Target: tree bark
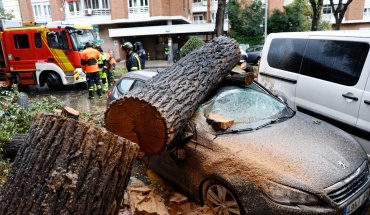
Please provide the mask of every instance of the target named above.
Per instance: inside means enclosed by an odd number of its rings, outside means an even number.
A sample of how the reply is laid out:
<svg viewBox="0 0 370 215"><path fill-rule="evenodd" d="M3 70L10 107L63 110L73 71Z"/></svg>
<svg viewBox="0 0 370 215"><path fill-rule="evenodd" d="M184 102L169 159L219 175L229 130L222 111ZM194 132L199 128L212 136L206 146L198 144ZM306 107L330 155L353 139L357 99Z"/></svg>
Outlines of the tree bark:
<svg viewBox="0 0 370 215"><path fill-rule="evenodd" d="M60 116L43 114L38 114L35 119L30 129L28 137L20 149L7 179L0 192L0 213L4 215L43 214L84 214L88 215L95 214L118 214L121 201L130 176L132 166L137 156L138 148L136 144L111 133L102 128L94 127L78 121Z"/></svg>
<svg viewBox="0 0 370 215"><path fill-rule="evenodd" d="M216 15L215 30L216 36L221 36L223 35L224 23L224 17L226 4L226 0L218 0L218 6Z"/></svg>
<svg viewBox="0 0 370 215"><path fill-rule="evenodd" d="M312 23L311 27L311 31L317 31L318 29L319 24L321 17L321 13L323 5L323 0L317 0L317 4L316 5L316 0L310 0L311 5L313 12Z"/></svg>
<svg viewBox="0 0 370 215"><path fill-rule="evenodd" d="M337 3L337 8L334 7L335 5L333 1L334 0L330 0L330 4L333 12L334 12L335 22L336 22L335 26L335 30L340 30L340 27L344 17L346 11L348 7L352 2L354 0L347 0L347 2L346 3L342 3L342 0L339 0L338 5Z"/></svg>
<svg viewBox="0 0 370 215"><path fill-rule="evenodd" d="M160 152L166 144L172 141L176 134L183 128L207 95L212 92L223 79L228 75L228 71L236 66L240 58L239 44L235 40L222 36L214 39L187 55L179 61L158 74L141 86L129 92L121 98L111 103L105 114L105 125L108 130L116 134L139 144L141 150L149 154L155 154Z"/></svg>
<svg viewBox="0 0 370 215"><path fill-rule="evenodd" d="M13 162L15 158L19 149L26 140L26 139L28 136L28 134L18 134L13 137L8 141L4 143L4 158L9 159Z"/></svg>

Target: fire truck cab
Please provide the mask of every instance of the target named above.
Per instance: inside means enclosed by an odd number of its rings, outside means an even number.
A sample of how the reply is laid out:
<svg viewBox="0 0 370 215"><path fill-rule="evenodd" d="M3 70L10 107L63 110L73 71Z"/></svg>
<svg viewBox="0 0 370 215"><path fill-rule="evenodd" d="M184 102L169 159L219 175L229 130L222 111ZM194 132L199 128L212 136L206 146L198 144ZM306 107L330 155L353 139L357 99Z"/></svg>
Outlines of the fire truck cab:
<svg viewBox="0 0 370 215"><path fill-rule="evenodd" d="M14 83L21 87L26 87L30 85L35 85L44 86L45 84L52 90L58 89L63 85L68 85L86 82L86 76L81 67L81 61L79 51L84 48L86 42L97 41L92 26L86 25L76 25L59 21L45 24L47 25L33 26L9 27L4 29L0 33L0 86L7 87Z"/></svg>

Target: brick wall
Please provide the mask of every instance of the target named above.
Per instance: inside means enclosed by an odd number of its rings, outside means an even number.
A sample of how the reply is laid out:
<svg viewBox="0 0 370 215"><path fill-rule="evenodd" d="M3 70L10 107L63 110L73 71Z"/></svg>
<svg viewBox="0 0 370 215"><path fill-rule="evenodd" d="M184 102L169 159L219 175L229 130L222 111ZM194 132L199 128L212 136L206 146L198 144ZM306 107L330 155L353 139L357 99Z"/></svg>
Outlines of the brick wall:
<svg viewBox="0 0 370 215"><path fill-rule="evenodd" d="M110 2L111 12L111 16L113 20L116 19L127 19L128 17L128 1L126 0L111 0Z"/></svg>
<svg viewBox="0 0 370 215"><path fill-rule="evenodd" d="M63 2L59 0L49 0L51 13L53 22L54 21L61 21L65 20L65 15L63 6Z"/></svg>
<svg viewBox="0 0 370 215"><path fill-rule="evenodd" d="M33 12L31 1L32 0L19 0L20 7L20 11L23 23L24 22L33 22L35 21L34 17Z"/></svg>
<svg viewBox="0 0 370 215"><path fill-rule="evenodd" d="M269 15L271 15L272 11L276 9L280 10L281 11L285 10L284 9L283 7L284 3L284 0L268 0L268 7Z"/></svg>
<svg viewBox="0 0 370 215"><path fill-rule="evenodd" d="M363 16L364 6L365 2L364 1L366 0L355 0L357 1L352 1L352 2L347 9L346 13L345 14L345 18L347 21L350 20L362 20Z"/></svg>

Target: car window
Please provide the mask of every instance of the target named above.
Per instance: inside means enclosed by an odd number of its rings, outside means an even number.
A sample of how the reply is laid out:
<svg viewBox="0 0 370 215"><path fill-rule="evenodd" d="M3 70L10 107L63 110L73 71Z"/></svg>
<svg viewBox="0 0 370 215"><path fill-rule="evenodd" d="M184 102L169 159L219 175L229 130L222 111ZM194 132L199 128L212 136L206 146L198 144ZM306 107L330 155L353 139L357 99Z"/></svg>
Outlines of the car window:
<svg viewBox="0 0 370 215"><path fill-rule="evenodd" d="M307 46L302 64L301 74L336 83L348 86L355 86L359 79L369 50L369 43L346 41L324 40L315 40L313 39L308 41Z"/></svg>
<svg viewBox="0 0 370 215"><path fill-rule="evenodd" d="M303 56L305 47L307 40L305 39L282 39L278 38L273 40L272 39L267 58L268 63L271 67L295 73L299 73L300 68L302 61Z"/></svg>
<svg viewBox="0 0 370 215"><path fill-rule="evenodd" d="M136 80L134 84L132 89L133 89L144 84L144 81L140 80Z"/></svg>
<svg viewBox="0 0 370 215"><path fill-rule="evenodd" d="M267 119L276 119L281 117L285 117L293 114L293 111L283 103L279 101L275 98L268 94L260 92L248 87L244 88L237 88L233 87L216 94L212 99L201 106L204 112L204 115L215 114L222 115L226 117L234 119L234 124L248 124L256 122Z"/></svg>
<svg viewBox="0 0 370 215"><path fill-rule="evenodd" d="M128 92L131 88L131 87L133 84L135 80L135 79L128 78L124 78L118 83L117 87L118 91L122 94L124 94Z"/></svg>

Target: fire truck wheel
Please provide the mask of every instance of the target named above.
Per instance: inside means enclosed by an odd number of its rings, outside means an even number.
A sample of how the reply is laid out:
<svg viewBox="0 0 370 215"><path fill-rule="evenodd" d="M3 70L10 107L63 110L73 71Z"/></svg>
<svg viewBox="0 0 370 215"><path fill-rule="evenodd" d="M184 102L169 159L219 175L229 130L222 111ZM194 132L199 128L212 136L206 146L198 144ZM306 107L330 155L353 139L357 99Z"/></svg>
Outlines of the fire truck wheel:
<svg viewBox="0 0 370 215"><path fill-rule="evenodd" d="M60 76L55 73L49 73L47 76L46 80L45 81L48 86L50 90L55 90L59 88L60 88L61 84Z"/></svg>

